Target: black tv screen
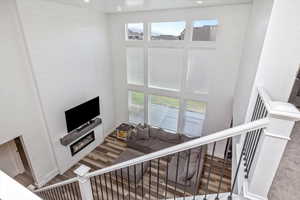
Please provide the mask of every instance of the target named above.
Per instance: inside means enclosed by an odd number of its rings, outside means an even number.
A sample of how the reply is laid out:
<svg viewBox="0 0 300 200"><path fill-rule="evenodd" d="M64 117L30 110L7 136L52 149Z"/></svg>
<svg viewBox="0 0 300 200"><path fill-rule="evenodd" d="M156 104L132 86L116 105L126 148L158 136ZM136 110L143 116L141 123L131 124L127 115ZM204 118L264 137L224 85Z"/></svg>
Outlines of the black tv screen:
<svg viewBox="0 0 300 200"><path fill-rule="evenodd" d="M66 111L65 112L66 121L67 127L67 131L70 132L75 129L81 126L99 115L100 115L100 108L99 101L99 97L97 97L95 98L90 100L84 103L77 106Z"/></svg>

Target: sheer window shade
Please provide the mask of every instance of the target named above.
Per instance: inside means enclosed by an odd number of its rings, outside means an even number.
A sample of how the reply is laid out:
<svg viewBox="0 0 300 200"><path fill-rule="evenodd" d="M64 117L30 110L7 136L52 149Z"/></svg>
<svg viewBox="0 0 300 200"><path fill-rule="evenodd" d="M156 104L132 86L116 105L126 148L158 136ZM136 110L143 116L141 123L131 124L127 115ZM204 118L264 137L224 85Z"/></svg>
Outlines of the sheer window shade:
<svg viewBox="0 0 300 200"><path fill-rule="evenodd" d="M144 85L144 49L139 47L127 47L126 51L127 63L127 80L128 84L143 85Z"/></svg>
<svg viewBox="0 0 300 200"><path fill-rule="evenodd" d="M182 74L183 62L183 50L174 48L149 48L149 66L148 64L149 72L149 86L153 88L158 88L163 89L174 90L178 91L180 88Z"/></svg>

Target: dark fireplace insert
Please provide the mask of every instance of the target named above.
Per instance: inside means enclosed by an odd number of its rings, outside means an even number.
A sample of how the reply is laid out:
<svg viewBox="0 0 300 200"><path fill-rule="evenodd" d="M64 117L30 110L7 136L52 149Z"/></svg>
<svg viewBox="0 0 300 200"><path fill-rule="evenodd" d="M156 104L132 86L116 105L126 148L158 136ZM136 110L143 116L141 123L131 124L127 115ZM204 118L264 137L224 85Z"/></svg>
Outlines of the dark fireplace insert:
<svg viewBox="0 0 300 200"><path fill-rule="evenodd" d="M73 156L89 145L91 143L94 141L95 141L95 135L93 130L92 132L88 133L88 134L81 138L70 146L70 148L72 156Z"/></svg>

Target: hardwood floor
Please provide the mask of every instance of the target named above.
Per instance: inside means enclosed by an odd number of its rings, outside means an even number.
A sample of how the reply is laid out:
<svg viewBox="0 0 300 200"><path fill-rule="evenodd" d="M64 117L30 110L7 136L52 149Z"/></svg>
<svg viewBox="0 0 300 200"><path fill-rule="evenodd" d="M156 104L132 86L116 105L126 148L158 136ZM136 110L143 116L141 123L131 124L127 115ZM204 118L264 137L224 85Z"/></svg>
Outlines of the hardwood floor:
<svg viewBox="0 0 300 200"><path fill-rule="evenodd" d="M34 183L32 176L27 174L26 172L23 173L18 175L14 177L15 180L24 186L27 187L30 185L33 185Z"/></svg>
<svg viewBox="0 0 300 200"><path fill-rule="evenodd" d="M104 199L109 199L113 196L117 197L118 190L124 189L125 199L129 199L129 193L131 198L135 198L135 188L136 190L137 199L142 199L142 194L144 194L144 198L149 199L157 199L157 195L158 193L158 198L165 198L165 181L163 177L165 177L166 173L167 160L162 159L160 162L159 176L158 173L158 164L157 160L152 161L151 169L150 168L144 175L144 179L138 183L136 188L134 187L134 183L130 182L130 187L128 187L128 182L123 180L123 189L121 186L120 178L116 178L114 173L106 175L107 181L103 175L101 179L97 178L92 180L92 185L94 188L96 184L99 186L101 182L103 186L106 181L107 183L107 190L103 189ZM99 146L76 164L64 174L56 176L53 180L48 183L48 185L56 183L70 178L75 177L74 170L82 164L91 167L91 172L111 165L113 161L117 159L121 153L128 148L126 142L119 140L112 134L106 138L104 143ZM214 193L218 192L219 182L222 172L224 175L220 190L221 193L230 191L231 177L231 163L227 164L225 170L223 172L224 160L219 158L215 158L211 162L211 156L206 155L204 164L203 173L201 176L200 185L198 192L198 194L204 194L206 189L209 170L211 165L213 166L211 171L209 184L208 185L208 194ZM191 195L185 191L177 187L176 189L168 183L167 193L167 197L172 198L175 196L180 197ZM149 173L151 171L151 182L149 188ZM98 195L99 199L102 194L99 187ZM159 185L159 191L157 192L157 185ZM98 194L94 194L96 198Z"/></svg>

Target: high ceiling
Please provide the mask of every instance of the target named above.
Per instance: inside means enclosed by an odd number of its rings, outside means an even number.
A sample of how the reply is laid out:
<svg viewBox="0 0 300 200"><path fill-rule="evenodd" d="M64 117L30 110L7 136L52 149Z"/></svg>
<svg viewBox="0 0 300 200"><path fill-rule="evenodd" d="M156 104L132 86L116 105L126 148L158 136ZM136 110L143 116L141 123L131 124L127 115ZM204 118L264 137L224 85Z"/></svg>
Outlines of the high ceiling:
<svg viewBox="0 0 300 200"><path fill-rule="evenodd" d="M85 7L89 7L109 13L119 12L140 11L165 9L179 8L198 7L209 6L224 5L242 3L248 3L253 0L47 0L52 1L60 2L66 4L71 4L80 6Z"/></svg>

